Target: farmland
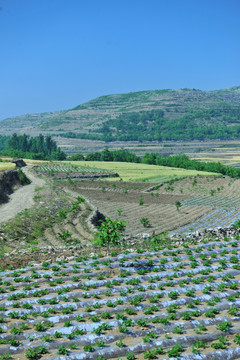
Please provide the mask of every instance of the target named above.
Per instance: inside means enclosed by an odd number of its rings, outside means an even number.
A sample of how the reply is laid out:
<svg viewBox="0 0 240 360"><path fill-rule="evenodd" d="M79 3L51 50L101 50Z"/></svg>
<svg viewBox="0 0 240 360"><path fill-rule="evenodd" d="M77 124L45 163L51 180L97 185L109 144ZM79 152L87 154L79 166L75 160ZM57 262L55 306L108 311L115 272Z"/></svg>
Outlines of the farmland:
<svg viewBox="0 0 240 360"><path fill-rule="evenodd" d="M10 238L15 238L15 232L22 240L26 241L25 230L28 229L27 241L40 241L41 246L51 245L56 246L62 243L60 235L67 231L69 244L80 243L85 246L92 246L89 242L92 237L92 231L87 222L96 209L104 216L115 218L126 221L125 237L136 237L158 235L165 232L182 235L196 230L201 231L206 228L211 228L228 226L238 220L240 213L239 204L240 200L239 187L239 180L221 177L216 174L197 171L143 164L112 162L81 162L36 162L32 169L32 174L47 179L48 185L36 193L35 200L36 204L32 211L21 214L14 220L2 226L2 231L9 234ZM61 218L61 211L69 211L79 195L88 201L80 205L76 212L72 210L72 216Z"/></svg>
<svg viewBox="0 0 240 360"><path fill-rule="evenodd" d="M163 183L169 181L174 178L181 178L195 176L209 176L218 175L214 173L203 172L192 170L179 169L170 167L144 164L140 164L120 162L110 162L90 161L85 162L74 162L74 163L86 168L93 167L110 171L118 173L120 178L123 181L135 181L157 183Z"/></svg>
<svg viewBox="0 0 240 360"><path fill-rule="evenodd" d="M67 162L69 163L50 163L52 164L46 163L40 166L35 168L36 173L47 176L51 176L55 179L60 178L85 178L94 177L98 178L109 177L114 177L119 176L114 171L99 167L86 165L87 166L78 165L73 163Z"/></svg>
<svg viewBox="0 0 240 360"><path fill-rule="evenodd" d="M15 168L16 165L12 163L8 162L0 162L0 172L3 171L16 169Z"/></svg>
<svg viewBox="0 0 240 360"><path fill-rule="evenodd" d="M234 239L215 240L205 239L202 243L160 246L156 244L152 250L144 250L139 247L134 251L130 249L120 252L112 251L109 258L104 257L97 249L90 255L82 256L76 253L71 259L56 262L46 261L38 265L22 267L18 269L11 268L1 271L1 291L0 310L1 320L0 351L2 359L85 359L140 359L167 359L172 358L195 359L199 356L203 359L238 359L240 353L239 302L239 243Z"/></svg>
<svg viewBox="0 0 240 360"><path fill-rule="evenodd" d="M126 220L127 225L126 230L126 235L131 236L143 233L153 234L158 234L167 231L174 233L183 234L191 231L202 230L206 228L221 226L227 226L238 220L240 213L240 207L239 180L232 181L228 179L209 177L201 178L187 178L180 180L173 180L159 187L155 183L150 184L133 182L101 181L79 181L72 184L65 181L58 183L65 189L69 189L84 196L104 214L111 217L118 217L122 220ZM147 217L149 220L149 226L145 227L141 224L140 220ZM177 209L176 202L180 201L181 207Z"/></svg>
<svg viewBox="0 0 240 360"><path fill-rule="evenodd" d="M207 227L228 226L237 220L240 214L240 180L218 176L214 174L142 164L99 162L33 162L29 170L33 181L35 177L45 179L45 184L35 190L35 205L30 209L26 209L0 227L0 235L5 237L1 251L12 251L10 256L2 259L4 267L0 269L0 359L47 359L51 360L76 359L110 359L135 360L181 358L186 360L205 359L234 359L240 357L239 300L240 272L240 250L238 233L230 237L214 238L208 234L195 240L168 238L167 234L183 236L190 231L201 231ZM94 245L92 241L97 226L90 222L97 209L101 215L127 222L120 247L110 248L110 257L106 256L105 248Z"/></svg>
<svg viewBox="0 0 240 360"><path fill-rule="evenodd" d="M233 180L217 176L215 174L143 164L104 162L66 162L62 163L47 163L34 167L34 172L48 177L65 193L71 193L73 197L82 196L94 207L98 209L103 215L126 221L125 237L140 236L145 232L149 236L166 232L182 235L189 232L219 226L228 226L238 220L240 214L239 203L240 196L239 191L239 180ZM57 225L48 230L44 234L45 241L56 244L53 238L58 238L58 234L65 230L71 234L71 238L83 241L82 231L86 235L86 231L78 230L77 222L78 214L75 220ZM87 239L91 238L91 231L87 230L88 234ZM89 207L86 213L90 216L91 211ZM120 177L114 177L116 173ZM175 205L180 203L180 207ZM197 176L202 173L201 177Z"/></svg>

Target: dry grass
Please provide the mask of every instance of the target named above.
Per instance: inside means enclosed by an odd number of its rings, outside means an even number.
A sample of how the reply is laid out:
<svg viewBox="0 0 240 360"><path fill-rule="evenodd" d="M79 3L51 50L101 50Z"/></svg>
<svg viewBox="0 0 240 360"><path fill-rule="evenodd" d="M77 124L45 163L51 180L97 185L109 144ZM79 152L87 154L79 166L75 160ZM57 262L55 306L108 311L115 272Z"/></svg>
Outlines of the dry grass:
<svg viewBox="0 0 240 360"><path fill-rule="evenodd" d="M0 172L3 171L9 170L13 170L16 166L15 164L7 162L0 162Z"/></svg>

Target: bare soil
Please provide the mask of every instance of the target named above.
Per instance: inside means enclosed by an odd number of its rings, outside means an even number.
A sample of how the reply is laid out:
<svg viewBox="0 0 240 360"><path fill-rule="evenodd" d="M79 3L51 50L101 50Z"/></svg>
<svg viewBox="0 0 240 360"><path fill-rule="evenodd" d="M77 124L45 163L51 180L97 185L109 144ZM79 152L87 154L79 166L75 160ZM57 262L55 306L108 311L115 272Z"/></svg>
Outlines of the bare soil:
<svg viewBox="0 0 240 360"><path fill-rule="evenodd" d="M208 202L198 205L184 205L185 201L201 197L208 196L214 199L218 196L234 199L238 195L239 181L235 181L225 178L211 178L204 177L193 179L188 178L176 181L172 185L166 184L159 186L156 184L110 182L99 180L74 181L72 184L66 181L58 182L59 186L69 190L71 189L78 193L87 199L95 206L106 216L119 218L126 221L126 235L130 236L143 233L158 234L164 231L171 231L192 223L205 215L209 214L215 209L215 205ZM148 218L150 222L150 227L144 227L140 222L140 218ZM180 202L183 205L177 209L176 202ZM213 198L210 196L212 190L214 194ZM142 200L142 205L139 204Z"/></svg>

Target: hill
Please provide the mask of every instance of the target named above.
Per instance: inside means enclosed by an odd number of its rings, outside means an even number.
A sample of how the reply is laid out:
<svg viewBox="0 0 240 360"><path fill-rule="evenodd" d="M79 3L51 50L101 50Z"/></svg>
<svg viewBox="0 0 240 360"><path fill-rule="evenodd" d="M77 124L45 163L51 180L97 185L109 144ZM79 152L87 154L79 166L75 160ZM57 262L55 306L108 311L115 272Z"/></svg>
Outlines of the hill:
<svg viewBox="0 0 240 360"><path fill-rule="evenodd" d="M36 114L28 114L6 119L0 122L0 133L4 135L12 134L14 132L32 135L44 134L59 135L64 137L81 138L111 141L115 140L126 141L150 141L196 139L226 139L239 138L240 134L240 86L227 89L212 91L206 91L191 89L145 91L102 96L68 110Z"/></svg>

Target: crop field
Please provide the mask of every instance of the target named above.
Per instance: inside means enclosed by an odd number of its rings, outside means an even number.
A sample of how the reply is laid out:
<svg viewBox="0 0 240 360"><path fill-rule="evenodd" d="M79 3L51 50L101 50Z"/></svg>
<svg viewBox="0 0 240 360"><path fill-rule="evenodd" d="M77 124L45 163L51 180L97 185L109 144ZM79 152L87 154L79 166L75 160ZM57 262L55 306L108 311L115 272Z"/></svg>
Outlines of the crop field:
<svg viewBox="0 0 240 360"><path fill-rule="evenodd" d="M45 172L64 172L68 174L72 172L90 172L96 172L100 170L96 168L95 167L85 166L84 167L66 163L67 164L62 164L56 163L58 164L52 164L42 165L39 169L40 171ZM101 169L102 172L107 172L107 170L103 169Z"/></svg>
<svg viewBox="0 0 240 360"><path fill-rule="evenodd" d="M186 242L182 246L176 245L155 248L152 252L138 248L136 252L127 250L119 254L114 250L108 259L99 253L88 256L75 256L71 261L45 262L41 264L17 269L1 270L0 301L0 349L1 359L47 359L51 360L78 359L121 359L125 360L138 359L162 359L177 358L193 360L198 359L236 359L240 357L240 315L239 308L240 264L240 248L237 239L205 240L200 244L190 244Z"/></svg>
<svg viewBox="0 0 240 360"><path fill-rule="evenodd" d="M0 172L3 171L16 169L15 168L16 165L12 163L8 162L0 162Z"/></svg>
<svg viewBox="0 0 240 360"><path fill-rule="evenodd" d="M224 227L230 225L240 218L240 180L233 180L229 178L211 177L195 177L173 180L165 184L128 182L106 181L76 181L72 183L63 181L58 184L64 188L73 191L87 199L98 208L101 213L112 218L117 217L121 220L126 220L126 229L125 234L130 237L146 233L150 235L157 234L167 231L172 234L176 233L180 235L193 231L198 231L208 228Z"/></svg>
<svg viewBox="0 0 240 360"><path fill-rule="evenodd" d="M235 166L239 167L240 165L239 147L234 148L236 149L229 147L231 148L215 148L213 153L211 150L210 152L192 153L188 155L192 158L199 159L199 161L210 162L219 162L225 165L231 166L235 167Z"/></svg>
<svg viewBox="0 0 240 360"><path fill-rule="evenodd" d="M195 180L196 184L192 182L195 194L181 202L182 206L188 206L190 209L197 206L204 207L210 207L213 209L208 214L189 224L174 231L174 233L183 235L191 231L202 231L207 228L228 227L238 220L240 217L240 195L239 190L240 181L221 178L209 182L203 187L204 180ZM179 191L180 182L177 186ZM187 188L185 186L186 192L187 192ZM189 185L188 189L191 189Z"/></svg>
<svg viewBox="0 0 240 360"><path fill-rule="evenodd" d="M160 183L169 181L174 178L181 178L190 176L209 176L218 175L218 174L193 170L188 170L177 168L168 167L152 165L145 164L141 164L118 162L108 162L89 161L85 162L73 162L81 166L86 166L95 167L99 169L103 169L114 172L118 173L120 177L123 181L141 181L145 182Z"/></svg>
<svg viewBox="0 0 240 360"><path fill-rule="evenodd" d="M105 169L100 169L95 167L87 166L82 166L71 163L67 163L58 162L54 163L46 163L35 167L35 173L56 178L65 178L70 177L75 178L84 177L82 178L91 177L107 177L111 175L115 175L110 171Z"/></svg>

